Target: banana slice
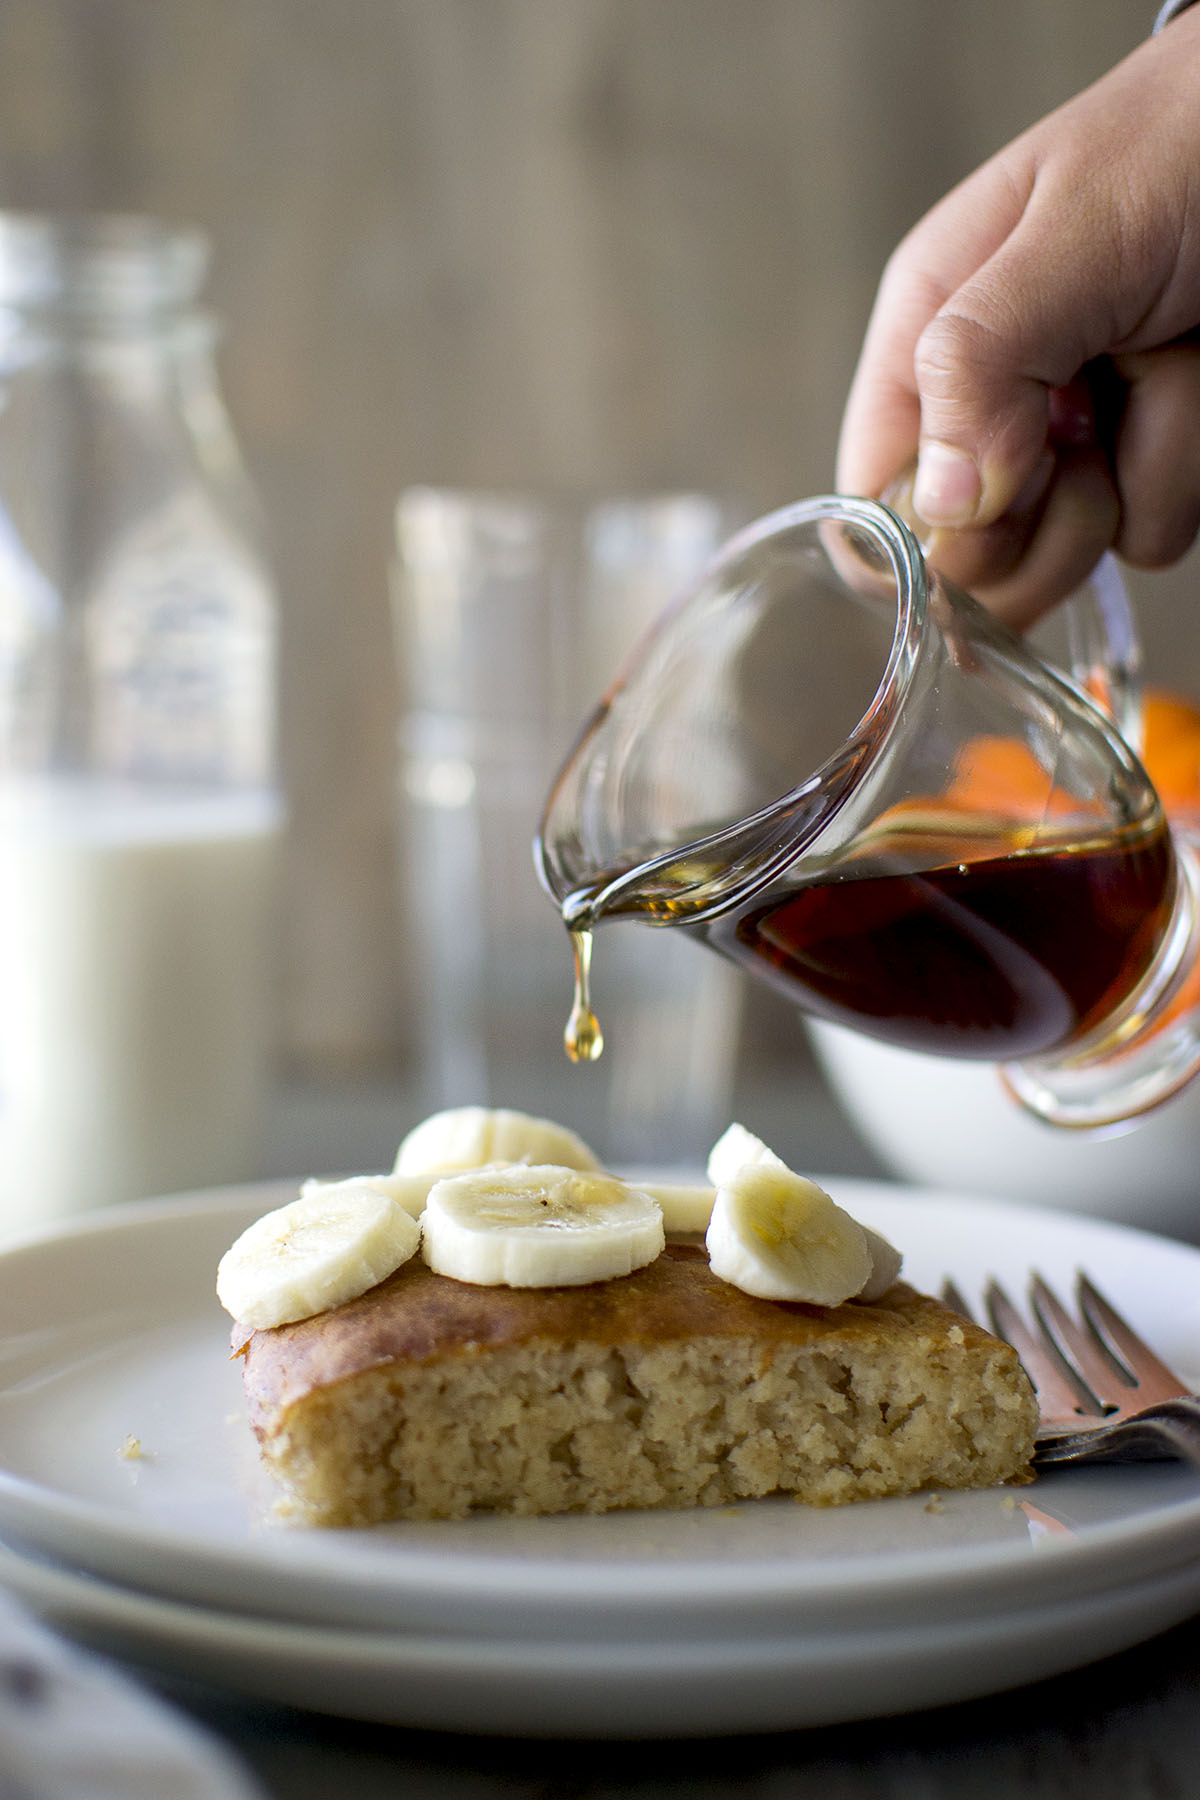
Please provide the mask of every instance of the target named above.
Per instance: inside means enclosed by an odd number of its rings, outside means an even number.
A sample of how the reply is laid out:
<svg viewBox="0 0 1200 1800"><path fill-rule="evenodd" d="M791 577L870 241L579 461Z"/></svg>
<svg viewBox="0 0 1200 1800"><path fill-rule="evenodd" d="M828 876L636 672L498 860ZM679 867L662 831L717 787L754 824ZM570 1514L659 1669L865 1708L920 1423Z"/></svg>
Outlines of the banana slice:
<svg viewBox="0 0 1200 1800"><path fill-rule="evenodd" d="M218 1267L217 1294L221 1303L241 1324L262 1330L301 1319L345 1303L379 1283L415 1253L420 1239L420 1226L407 1210L368 1182L349 1181L325 1185L257 1219L224 1255Z"/></svg>
<svg viewBox="0 0 1200 1800"><path fill-rule="evenodd" d="M899 1277L903 1261L902 1253L898 1250L881 1234L864 1224L863 1229L872 1258L872 1273L858 1296L863 1301L872 1302L882 1297L892 1286Z"/></svg>
<svg viewBox="0 0 1200 1800"><path fill-rule="evenodd" d="M748 1165L763 1165L781 1169L786 1168L785 1163L756 1136L740 1123L734 1122L725 1131L710 1151L706 1171L709 1180L715 1188L722 1186L739 1170Z"/></svg>
<svg viewBox="0 0 1200 1800"><path fill-rule="evenodd" d="M493 1168L442 1178L430 1190L423 1221L422 1253L429 1266L439 1273L474 1284L519 1287L576 1286L624 1275L656 1259L665 1245L662 1210L653 1198L617 1179L558 1165L519 1165Z"/></svg>
<svg viewBox="0 0 1200 1800"><path fill-rule="evenodd" d="M431 1114L409 1132L399 1146L394 1173L403 1175L464 1170L500 1163L553 1164L581 1170L598 1170L602 1167L592 1151L575 1133L549 1120L537 1118L515 1110L465 1106Z"/></svg>
<svg viewBox="0 0 1200 1800"><path fill-rule="evenodd" d="M301 1195L305 1197L329 1190L364 1185L386 1194L414 1218L419 1218L424 1210L429 1189L438 1178L437 1172L430 1171L419 1175L375 1174L355 1176L332 1182L316 1178L307 1179L301 1186Z"/></svg>
<svg viewBox="0 0 1200 1800"><path fill-rule="evenodd" d="M768 1299L798 1301L832 1307L860 1293L872 1274L872 1258L864 1229L813 1182L780 1166L745 1163L718 1189L706 1238L711 1267L718 1276L751 1294Z"/></svg>
<svg viewBox="0 0 1200 1800"><path fill-rule="evenodd" d="M716 1190L712 1185L638 1180L637 1188L657 1201L662 1209L664 1228L667 1233L703 1234L707 1229L711 1216Z"/></svg>
<svg viewBox="0 0 1200 1800"><path fill-rule="evenodd" d="M784 1169L788 1166L760 1139L739 1123L733 1122L710 1151L707 1167L708 1178L718 1188L733 1179L740 1170L748 1166ZM868 1226L860 1225L868 1244L872 1260L871 1274L857 1296L865 1301L876 1301L894 1284L902 1269L902 1255L884 1236Z"/></svg>

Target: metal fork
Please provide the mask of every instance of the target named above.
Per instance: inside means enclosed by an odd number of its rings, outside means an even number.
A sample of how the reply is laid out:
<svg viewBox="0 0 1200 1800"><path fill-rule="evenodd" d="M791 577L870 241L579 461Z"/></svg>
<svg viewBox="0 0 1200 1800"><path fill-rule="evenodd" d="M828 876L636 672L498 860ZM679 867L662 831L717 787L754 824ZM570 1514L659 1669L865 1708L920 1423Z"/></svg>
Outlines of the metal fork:
<svg viewBox="0 0 1200 1800"><path fill-rule="evenodd" d="M1073 1317L1039 1274L1031 1275L1029 1290L1031 1321L1027 1322L994 1278L986 1285L984 1302L992 1330L1015 1348L1037 1394L1041 1414L1034 1461L1041 1465L1094 1461L1128 1461L1175 1457L1200 1467L1200 1401L1131 1328L1082 1271L1076 1281L1077 1318ZM942 1288L945 1301L969 1319L972 1312L955 1284L947 1279Z"/></svg>

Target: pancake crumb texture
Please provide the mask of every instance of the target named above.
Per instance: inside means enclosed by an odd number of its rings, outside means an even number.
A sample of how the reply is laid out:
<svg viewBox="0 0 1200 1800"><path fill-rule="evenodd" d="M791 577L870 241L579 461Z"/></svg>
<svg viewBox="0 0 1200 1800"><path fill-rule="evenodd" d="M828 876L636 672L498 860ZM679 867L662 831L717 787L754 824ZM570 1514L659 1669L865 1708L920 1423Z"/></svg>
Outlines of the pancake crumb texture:
<svg viewBox="0 0 1200 1800"><path fill-rule="evenodd" d="M573 1290L483 1290L444 1280L415 1262L363 1298L318 1319L249 1335L244 1373L252 1426L281 1493L280 1516L305 1525L360 1526L388 1520L457 1519L478 1511L528 1515L615 1509L712 1506L781 1492L823 1506L932 1488L981 1487L1028 1478L1037 1404L1013 1350L931 1298L899 1283L878 1302L825 1309L757 1300L716 1280L699 1251L675 1244L651 1266L619 1281Z"/></svg>

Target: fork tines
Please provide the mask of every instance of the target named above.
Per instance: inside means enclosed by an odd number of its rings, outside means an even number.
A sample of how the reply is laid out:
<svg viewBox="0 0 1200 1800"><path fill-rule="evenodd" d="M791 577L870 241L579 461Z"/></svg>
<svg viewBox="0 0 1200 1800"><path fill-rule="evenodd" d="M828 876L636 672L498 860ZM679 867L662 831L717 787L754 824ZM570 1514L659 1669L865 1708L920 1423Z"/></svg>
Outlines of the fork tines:
<svg viewBox="0 0 1200 1800"><path fill-rule="evenodd" d="M1030 1327L995 1279L989 1281L983 1295L990 1325L995 1332L1014 1346L1038 1394L1042 1434L1052 1430L1073 1430L1104 1417L1104 1404L1085 1378L1083 1370L1070 1362L1063 1346L1063 1335L1050 1332L1046 1315L1071 1322L1040 1276L1031 1278L1031 1302L1038 1331Z"/></svg>
<svg viewBox="0 0 1200 1800"><path fill-rule="evenodd" d="M1189 1395L1189 1390L1136 1333L1082 1271L1075 1280L1078 1317L1073 1316L1042 1277L1033 1272L1029 1284L1030 1321L1026 1319L994 1278L984 1290L984 1304L991 1328L1015 1347L1039 1397L1042 1435L1079 1431L1142 1413L1148 1408ZM971 1313L956 1285L948 1281L942 1291L948 1303L969 1317Z"/></svg>
<svg viewBox="0 0 1200 1800"><path fill-rule="evenodd" d="M1099 1339L1106 1343L1111 1353L1126 1370L1140 1390L1140 1405L1151 1404L1161 1399L1175 1398L1189 1391L1180 1379L1133 1330L1084 1273L1079 1271L1076 1286L1081 1310Z"/></svg>

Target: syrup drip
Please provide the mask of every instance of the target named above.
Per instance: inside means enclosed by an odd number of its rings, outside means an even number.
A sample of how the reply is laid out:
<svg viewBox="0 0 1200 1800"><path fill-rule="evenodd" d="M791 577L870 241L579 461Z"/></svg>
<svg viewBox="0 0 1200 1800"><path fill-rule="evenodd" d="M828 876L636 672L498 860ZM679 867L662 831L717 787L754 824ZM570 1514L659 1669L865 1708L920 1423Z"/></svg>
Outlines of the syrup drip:
<svg viewBox="0 0 1200 1800"><path fill-rule="evenodd" d="M574 1063L595 1061L602 1053L604 1040L599 1022L591 1006L589 981L592 946L592 932L586 929L571 929L570 934L574 963L574 997L571 1011L564 1034L564 1043L567 1054Z"/></svg>

